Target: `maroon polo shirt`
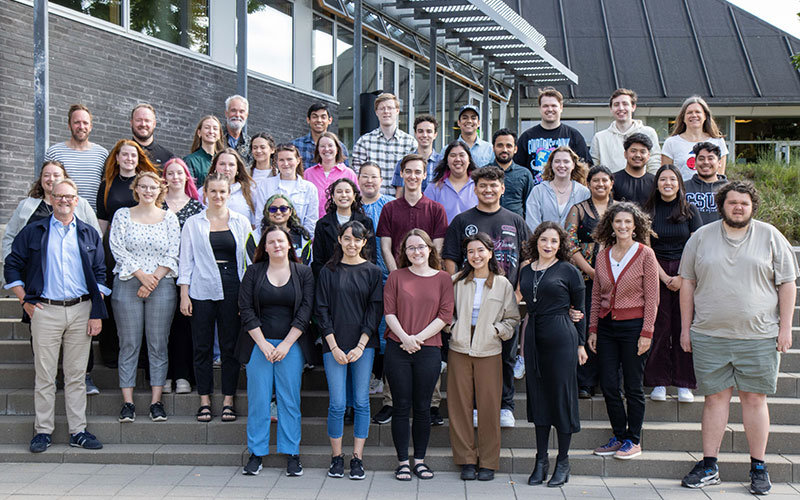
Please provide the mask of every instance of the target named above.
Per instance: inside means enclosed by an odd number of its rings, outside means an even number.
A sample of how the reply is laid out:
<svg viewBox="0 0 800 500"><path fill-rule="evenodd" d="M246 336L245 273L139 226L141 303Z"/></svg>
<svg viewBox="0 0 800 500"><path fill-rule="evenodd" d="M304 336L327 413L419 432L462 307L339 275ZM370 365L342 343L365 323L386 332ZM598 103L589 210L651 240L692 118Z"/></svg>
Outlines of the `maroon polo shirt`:
<svg viewBox="0 0 800 500"><path fill-rule="evenodd" d="M387 203L383 208L379 221L376 236L381 237L390 237L392 241L392 252L396 259L403 239L409 230L417 228L424 230L432 239L444 238L448 226L446 213L444 207L440 204L423 195L416 205L412 206L402 197Z"/></svg>

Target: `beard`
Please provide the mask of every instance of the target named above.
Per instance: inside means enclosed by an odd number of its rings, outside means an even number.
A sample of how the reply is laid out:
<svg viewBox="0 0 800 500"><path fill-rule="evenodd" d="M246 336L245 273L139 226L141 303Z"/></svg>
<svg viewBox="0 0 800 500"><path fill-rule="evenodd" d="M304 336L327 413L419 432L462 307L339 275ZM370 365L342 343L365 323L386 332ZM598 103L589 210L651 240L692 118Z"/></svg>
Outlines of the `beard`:
<svg viewBox="0 0 800 500"><path fill-rule="evenodd" d="M733 221L723 209L721 212L721 218L725 224L732 228L742 228L747 227L750 223L752 219L752 212L746 220L740 221Z"/></svg>
<svg viewBox="0 0 800 500"><path fill-rule="evenodd" d="M153 131L146 135L144 135L137 133L136 129L132 128L131 130L132 134L137 141L138 142L144 142L150 139L153 135Z"/></svg>
<svg viewBox="0 0 800 500"><path fill-rule="evenodd" d="M242 130L247 120L243 120L237 117L231 118L226 118L226 125L229 130L239 131Z"/></svg>

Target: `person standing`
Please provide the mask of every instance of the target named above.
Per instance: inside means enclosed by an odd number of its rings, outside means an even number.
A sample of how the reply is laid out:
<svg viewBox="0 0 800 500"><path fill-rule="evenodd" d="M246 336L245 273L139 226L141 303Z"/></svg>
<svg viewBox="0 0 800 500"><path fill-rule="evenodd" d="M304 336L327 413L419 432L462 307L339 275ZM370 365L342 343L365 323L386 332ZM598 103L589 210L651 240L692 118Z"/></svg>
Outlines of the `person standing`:
<svg viewBox="0 0 800 500"><path fill-rule="evenodd" d="M624 143L629 136L640 133L648 137L652 145L650 157L647 163L647 171L652 174L661 166L660 151L657 133L652 127L644 125L642 121L633 118L637 103L638 97L634 91L624 88L619 88L613 92L609 100L609 106L611 115L614 120L607 129L596 133L592 140L590 150L593 164L607 166L613 173L622 170L626 167L626 159L624 155Z"/></svg>
<svg viewBox="0 0 800 500"><path fill-rule="evenodd" d="M691 179L685 181L686 200L695 205L700 213L703 225L720 219L720 214L715 201L715 193L729 181L724 174L719 174L721 150L718 146L709 142L701 142L694 145L693 150L695 157L695 168L696 172Z"/></svg>
<svg viewBox="0 0 800 500"><path fill-rule="evenodd" d="M222 126L218 118L212 115L206 115L201 118L195 130L192 144L190 148L191 153L183 158L188 167L195 182L197 188L203 187L205 178L208 174L212 159L217 153L225 148L225 144L222 139L221 134Z"/></svg>
<svg viewBox="0 0 800 500"><path fill-rule="evenodd" d="M249 114L249 102L245 97L238 95L232 95L225 99L225 117L224 142L226 147L235 149L242 158L246 165L250 165L253 159L250 150L250 146L251 138L244 132Z"/></svg>
<svg viewBox="0 0 800 500"><path fill-rule="evenodd" d="M568 235L558 223L546 220L536 228L527 243L527 260L531 262L521 270L519 290L526 302L529 317L525 334L526 387L528 407L528 421L535 424L537 453L535 467L528 480L529 486L544 483L549 467L548 444L551 427L555 427L558 439L558 455L555 469L547 487L559 487L567 483L571 474L568 455L572 434L580 431L577 387L577 367L586 363L584 318L576 325L570 316L570 309L584 313L585 286L579 271L569 263Z"/></svg>
<svg viewBox="0 0 800 500"><path fill-rule="evenodd" d="M791 245L774 226L753 218L759 206L759 195L751 182L733 181L721 187L715 196L722 220L704 225L691 236L685 246L679 272L683 280L680 291L681 343L684 350L692 353L699 393L705 396L702 423L703 457L683 479L681 484L692 489L720 483L717 458L725 429L733 390L738 390L750 456L750 491L755 494L767 494L771 488L765 457L769 428L768 395L776 392L780 353L786 353L792 346L792 319L796 297L796 280L800 274Z"/></svg>
<svg viewBox="0 0 800 500"><path fill-rule="evenodd" d="M494 157L492 146L490 143L480 138L478 134L481 124L480 116L478 107L473 105L465 105L460 108L457 121L460 132L459 136L456 140L466 145L471 157L477 166L483 166L491 162ZM446 156L443 149L442 155Z"/></svg>
<svg viewBox="0 0 800 500"><path fill-rule="evenodd" d="M413 423L411 432L414 448L414 460L413 473L421 480L433 479L434 473L424 462L430 435L431 422L430 417L431 399L441 368L441 330L452 321L454 305L454 292L450 275L441 269L438 253L429 236L421 229L411 229L402 240L397 270L391 272L384 289L384 311L388 328L385 362L387 379L392 389L394 406L391 423L392 436L399 464L395 471L395 479L410 482L412 472L408 455L409 429L409 414L413 408Z"/></svg>
<svg viewBox="0 0 800 500"><path fill-rule="evenodd" d="M346 178L357 184L357 177L354 171L345 165L343 154L338 137L330 132L324 132L318 140L314 154L314 165L304 172L303 177L316 187L319 199L318 204L319 209L318 217L323 217L328 199L328 188L336 179Z"/></svg>
<svg viewBox="0 0 800 500"><path fill-rule="evenodd" d="M504 171L504 185L505 189L500 200L501 206L519 215L524 219L526 215L526 202L534 185L534 181L530 171L526 168L514 163L513 158L517 150L517 138L515 133L508 129L504 128L494 132L493 139L494 162L487 164L501 167Z"/></svg>
<svg viewBox="0 0 800 500"><path fill-rule="evenodd" d="M252 136L250 144L250 155L253 159L250 165L249 172L254 181L257 186L268 178L272 176L276 175L277 171L274 167L274 160L273 155L275 151L276 144L273 138L270 134L263 132L258 132Z"/></svg>
<svg viewBox="0 0 800 500"><path fill-rule="evenodd" d="M465 238L462 245L466 261L460 273L453 277L455 305L454 319L450 329L448 364L448 411L450 423L449 429L454 461L461 469L461 480L492 480L499 465L501 440L500 403L503 395L502 358L504 342L514 338L520 318L513 285L506 279L494 253L494 243L488 234L479 232ZM478 422L478 444L476 448L473 425L473 403L476 403Z"/></svg>
<svg viewBox="0 0 800 500"><path fill-rule="evenodd" d="M695 95L685 100L676 118L670 135L664 143L662 150L661 164L675 164L680 170L684 181L690 179L696 171L696 159L693 152L694 145L700 142L710 142L718 146L721 152L718 174L725 174L725 170L728 150L724 137L714 119L707 103L700 97Z"/></svg>
<svg viewBox="0 0 800 500"><path fill-rule="evenodd" d="M256 227L257 218L255 212L257 191L257 187L250 176L243 160L236 150L232 148L225 148L217 153L212 160L208 173L219 173L227 177L230 183L230 193L227 204L228 208L237 212L247 218L253 227ZM204 190L202 187L199 191L202 200L207 201Z"/></svg>
<svg viewBox="0 0 800 500"><path fill-rule="evenodd" d="M648 216L631 202L619 202L609 206L593 232L594 240L602 246L596 261L587 344L597 355L600 367L600 381L613 434L607 443L593 450L595 455L627 460L641 455L641 433L645 411L645 399L643 389L643 372L652 340L659 299L658 263L654 253L646 244L652 233ZM620 390L621 382L625 395L626 409ZM620 367L624 379L620 382Z"/></svg>
<svg viewBox="0 0 800 500"><path fill-rule="evenodd" d="M445 148L440 161L436 168L433 179L424 192L426 197L441 204L446 209L448 225L456 215L477 205L477 197L474 190L474 183L469 175L477 168L464 142L454 141Z"/></svg>
<svg viewBox="0 0 800 500"><path fill-rule="evenodd" d="M642 208L654 189L655 179L653 174L646 171L649 165L650 151L654 146L647 134L633 133L624 140L624 150L623 155L626 162L625 168L614 173L614 188L613 195L615 201L630 201Z"/></svg>
<svg viewBox="0 0 800 500"><path fill-rule="evenodd" d="M691 355L682 350L680 344L680 312L679 293L682 283L678 270L684 247L691 234L701 227L702 223L700 214L694 205L686 201L683 185L679 170L673 165L663 165L655 176L655 187L643 209L651 217L653 230L656 235L651 238L651 246L659 263L660 295L658 311L654 328L653 340L644 375L644 385L654 387L649 398L654 401L666 401L666 386L678 386L678 402L689 403L694 401L692 390L696 388L696 383Z"/></svg>
<svg viewBox="0 0 800 500"><path fill-rule="evenodd" d="M570 209L574 205L590 197L590 192L585 186L588 169L575 152L566 146L560 146L550 153L542 175L543 182L534 186L526 202L526 222L530 228L537 228L541 222L549 221L556 222L563 227Z"/></svg>
<svg viewBox="0 0 800 500"><path fill-rule="evenodd" d="M416 154L421 155L427 164L426 175L423 180L422 187L423 193L429 183L433 178L435 169L443 156L433 150L434 143L438 135L439 124L437 119L433 115L425 114L416 117L414 121L414 136L418 144ZM395 189L395 197L401 197L403 190L403 181L401 173L401 159L397 162L392 179L392 185Z"/></svg>
<svg viewBox="0 0 800 500"><path fill-rule="evenodd" d="M89 137L93 126L93 118L88 108L82 104L72 104L68 112L68 126L71 137L67 141L54 144L47 149L45 156L45 161L58 161L64 166L71 179L75 182L79 189L79 196L87 200L93 209L97 210L96 199L97 191L104 173L104 166L109 153L104 147L89 141Z"/></svg>
<svg viewBox="0 0 800 500"><path fill-rule="evenodd" d="M36 415L34 423L35 434L30 444L30 452L42 453L51 445L55 422L56 382L60 351L63 344L62 370L64 377L64 393L70 446L91 449L102 449L100 441L86 429L86 396L85 375L92 337L101 333L101 319L107 314L102 297L112 292L104 286L105 270L102 244L96 230L74 216L79 199L77 185L70 179L63 179L54 185L52 195L54 202L52 215L24 227L16 237L4 265L5 288L12 291L31 320L31 337L34 356L35 386L34 408Z"/></svg>
<svg viewBox="0 0 800 500"><path fill-rule="evenodd" d="M133 140L137 142L146 153L150 161L160 172L165 163L176 156L170 150L155 141L154 137L154 133L156 126L156 115L155 110L151 104L147 103L138 103L131 111L130 123Z"/></svg>
<svg viewBox="0 0 800 500"><path fill-rule="evenodd" d="M177 275L181 225L174 213L162 208L167 187L156 173L146 172L137 175L132 184L133 195L137 205L131 208L121 208L114 217L109 235L109 243L116 262L112 304L116 312L117 330L120 339L119 366L119 382L124 402L119 417L119 422L132 422L136 419L133 396L142 337L146 337L151 390L150 419L155 422L168 420L162 400L162 392L167 377L169 331L176 308L177 296L174 279Z"/></svg>
<svg viewBox="0 0 800 500"><path fill-rule="evenodd" d="M321 101L313 104L308 108L307 113L306 121L309 127L309 133L303 136L290 141L298 150L304 166L308 168L314 165L314 153L316 149L316 144L322 134L327 131L333 121L333 117L327 104ZM346 145L339 143L347 165L349 154Z"/></svg>
<svg viewBox="0 0 800 500"><path fill-rule="evenodd" d="M269 226L260 239L253 260L244 275L238 299L238 308L241 313L242 328L236 348L237 370L240 363L246 364L248 404L247 441L251 455L243 471L243 475L257 475L262 467L262 457L269 454L270 430L270 403L274 390L276 397L278 418L277 429L277 452L287 455L286 476L303 476L303 469L299 454L301 427L300 391L304 362L310 351L310 343L306 332L312 312L314 299L314 279L310 268L299 263L292 247L289 233L276 226Z"/></svg>
<svg viewBox="0 0 800 500"><path fill-rule="evenodd" d="M305 265L309 265L312 259L312 237L301 223L293 205L290 199L285 195L281 193L277 193L270 197L265 204L261 226L256 228L258 234L262 234L269 226L274 225L283 228L291 236L291 242L299 261Z"/></svg>

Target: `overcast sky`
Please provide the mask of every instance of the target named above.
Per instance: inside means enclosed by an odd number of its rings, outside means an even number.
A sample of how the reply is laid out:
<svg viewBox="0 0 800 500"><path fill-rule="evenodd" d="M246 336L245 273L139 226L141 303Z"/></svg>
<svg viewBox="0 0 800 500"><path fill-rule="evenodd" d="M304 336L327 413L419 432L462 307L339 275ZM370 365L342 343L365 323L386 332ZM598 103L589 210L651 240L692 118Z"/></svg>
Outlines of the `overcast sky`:
<svg viewBox="0 0 800 500"><path fill-rule="evenodd" d="M800 0L727 0L731 3L771 23L796 37L800 38L800 19L797 14L800 10Z"/></svg>

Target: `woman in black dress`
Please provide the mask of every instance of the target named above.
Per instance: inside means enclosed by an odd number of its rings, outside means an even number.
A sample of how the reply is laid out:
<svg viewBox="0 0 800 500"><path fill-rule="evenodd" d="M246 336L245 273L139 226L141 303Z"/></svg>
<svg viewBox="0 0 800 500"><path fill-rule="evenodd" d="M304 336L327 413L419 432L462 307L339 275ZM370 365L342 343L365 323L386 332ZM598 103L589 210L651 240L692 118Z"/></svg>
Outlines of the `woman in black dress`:
<svg viewBox="0 0 800 500"><path fill-rule="evenodd" d="M585 296L586 316L589 317L596 256L599 250L599 246L592 237L592 233L600 218L608 207L613 203L612 190L614 183L613 173L606 166L596 166L591 168L587 177L587 184L591 194L590 198L574 205L567 216L565 227L569 236L568 245L571 256L571 262L583 273L586 289ZM588 358L586 363L578 368L578 394L580 399L587 399L592 397L599 382L599 369L595 354L587 349Z"/></svg>
<svg viewBox="0 0 800 500"><path fill-rule="evenodd" d="M561 486L568 481L570 470L568 452L572 434L580 430L577 387L577 365L585 363L587 356L584 346L585 339L583 319L575 326L569 314L570 307L583 313L585 285L579 271L569 263L568 235L556 222L543 222L536 229L526 245L527 258L532 262L521 269L519 288L527 305L529 318L525 335L526 383L529 421L535 423L537 450L535 467L528 481L530 485L542 484L550 467L547 452L551 425L557 429L559 451L555 470L548 484L549 488Z"/></svg>

